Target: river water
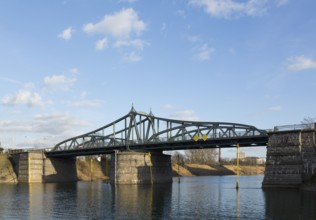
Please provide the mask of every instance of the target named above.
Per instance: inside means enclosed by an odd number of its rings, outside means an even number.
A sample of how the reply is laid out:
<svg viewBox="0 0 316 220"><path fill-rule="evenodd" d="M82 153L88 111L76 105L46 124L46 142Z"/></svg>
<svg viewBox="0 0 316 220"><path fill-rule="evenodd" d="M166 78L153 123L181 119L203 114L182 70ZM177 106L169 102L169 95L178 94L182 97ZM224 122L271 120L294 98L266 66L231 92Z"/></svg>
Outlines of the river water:
<svg viewBox="0 0 316 220"><path fill-rule="evenodd" d="M316 192L304 192L296 190L261 190L261 184L264 176L240 176L239 181L239 191L235 190L235 176L209 176L207 177L182 177L173 179L173 184L161 185L124 185L114 186L104 182L80 182L69 184L41 183L23 184L0 184L0 219L287 219L316 219Z"/></svg>

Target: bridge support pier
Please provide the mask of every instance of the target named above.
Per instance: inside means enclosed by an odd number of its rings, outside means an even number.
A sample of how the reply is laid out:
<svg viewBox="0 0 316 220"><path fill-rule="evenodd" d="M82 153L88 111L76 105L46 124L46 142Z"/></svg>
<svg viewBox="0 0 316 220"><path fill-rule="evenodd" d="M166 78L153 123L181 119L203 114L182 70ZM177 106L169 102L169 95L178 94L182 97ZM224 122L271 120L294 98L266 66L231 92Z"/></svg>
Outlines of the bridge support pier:
<svg viewBox="0 0 316 220"><path fill-rule="evenodd" d="M23 182L27 183L36 182L72 182L77 181L76 161L75 158L59 159L50 158L46 158L44 152L40 151L33 152L23 152L12 156L13 165L18 178L18 182Z"/></svg>
<svg viewBox="0 0 316 220"><path fill-rule="evenodd" d="M265 176L262 185L264 188L271 187L287 187L296 188L301 186L304 182L309 180L312 176L316 176L316 135L315 130L296 130L294 131L282 131L269 133L269 140L267 148L267 154Z"/></svg>
<svg viewBox="0 0 316 220"><path fill-rule="evenodd" d="M110 180L111 184L144 184L167 183L172 183L171 162L171 155L165 155L160 152L151 153L147 152L116 152L111 155L111 169Z"/></svg>

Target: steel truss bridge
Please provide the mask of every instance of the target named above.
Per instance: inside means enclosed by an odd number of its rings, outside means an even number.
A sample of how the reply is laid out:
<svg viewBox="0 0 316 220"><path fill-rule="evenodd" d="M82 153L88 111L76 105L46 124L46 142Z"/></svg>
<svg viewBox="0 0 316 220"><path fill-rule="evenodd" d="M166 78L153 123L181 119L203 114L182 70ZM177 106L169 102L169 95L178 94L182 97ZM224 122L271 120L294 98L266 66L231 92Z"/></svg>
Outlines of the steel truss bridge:
<svg viewBox="0 0 316 220"><path fill-rule="evenodd" d="M133 107L128 114L105 126L85 134L65 140L59 143L50 151L46 152L47 157L72 157L77 156L107 154L112 153L116 150L123 151L164 151L209 148L230 148L239 145L240 147L265 146L268 141L268 136L266 131L258 129L254 126L242 124L217 122L201 122L176 120L156 117L150 112L149 114L142 112L137 112Z"/></svg>

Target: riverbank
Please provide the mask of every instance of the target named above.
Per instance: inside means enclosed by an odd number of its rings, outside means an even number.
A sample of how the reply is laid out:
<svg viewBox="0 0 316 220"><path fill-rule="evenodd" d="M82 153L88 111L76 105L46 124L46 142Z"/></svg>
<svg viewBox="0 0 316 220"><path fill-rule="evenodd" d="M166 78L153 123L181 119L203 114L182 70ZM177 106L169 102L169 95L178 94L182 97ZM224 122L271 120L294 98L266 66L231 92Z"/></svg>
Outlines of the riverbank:
<svg viewBox="0 0 316 220"><path fill-rule="evenodd" d="M220 176L225 175L236 175L236 166L232 165L214 166L205 165L201 164L186 164L183 166L179 166L176 164L172 164L172 172L173 176L209 176L216 175ZM76 162L77 172L77 176L78 180L83 181L91 181L98 180L105 181L109 179L110 167L105 164L100 162L96 159L90 159L78 158ZM0 154L0 182L8 182L15 183L17 182L17 178L7 154ZM240 175L260 175L264 174L264 166L241 166L239 171Z"/></svg>
<svg viewBox="0 0 316 220"><path fill-rule="evenodd" d="M178 166L177 164L173 164L172 167L174 177L175 176L210 176L215 175L219 176L228 175L236 175L237 171L237 167L234 165L212 165L214 166L199 164L186 164L183 166ZM239 170L239 174L242 175L263 175L264 173L265 167L263 166L240 166Z"/></svg>
<svg viewBox="0 0 316 220"><path fill-rule="evenodd" d="M82 181L89 181L100 180L105 181L103 180L107 180L110 178L105 174L109 173L109 168L106 167L101 164L98 160L94 159L90 160L91 159L85 160L87 159L77 159L76 163L77 167L77 178Z"/></svg>
<svg viewBox="0 0 316 220"><path fill-rule="evenodd" d="M220 175L218 176L227 175L236 175L236 165L225 165L221 166L217 165L212 166L208 165L198 164L186 164L183 166L179 166L176 164L172 164L172 170L173 176L203 176ZM109 179L109 175L110 167L105 164L104 162L100 162L96 159L78 158L76 163L77 169L77 179L83 181L100 180L104 181ZM0 154L0 182L17 182L17 177L13 170L13 168L7 154ZM240 166L239 171L240 175L260 175L264 174L264 166Z"/></svg>
<svg viewBox="0 0 316 220"><path fill-rule="evenodd" d="M77 171L77 179L81 181L106 180L110 178L104 174L110 173L109 172L109 168L103 167L100 162L95 159L92 160L88 159L77 159L76 163ZM0 154L0 183L17 183L17 176L14 171L12 164L7 154Z"/></svg>
<svg viewBox="0 0 316 220"><path fill-rule="evenodd" d="M17 181L17 177L14 171L11 163L9 159L8 158L7 154L0 154L0 184L1 182L6 183L11 183L9 182L16 183Z"/></svg>

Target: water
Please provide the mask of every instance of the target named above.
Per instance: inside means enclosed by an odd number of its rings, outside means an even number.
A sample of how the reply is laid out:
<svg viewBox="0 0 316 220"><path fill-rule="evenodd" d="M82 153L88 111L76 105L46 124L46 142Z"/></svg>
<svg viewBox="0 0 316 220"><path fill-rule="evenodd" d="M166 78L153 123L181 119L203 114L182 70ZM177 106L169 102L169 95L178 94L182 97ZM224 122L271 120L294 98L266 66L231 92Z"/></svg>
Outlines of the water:
<svg viewBox="0 0 316 220"><path fill-rule="evenodd" d="M0 184L0 219L287 219L316 219L316 193L293 190L261 190L261 183L264 176L241 176L239 180L240 189L236 192L235 185L235 176L211 176L207 177L181 177L178 185L178 178L174 178L173 184L148 186L122 185L114 187L104 182L81 182L70 184Z"/></svg>

